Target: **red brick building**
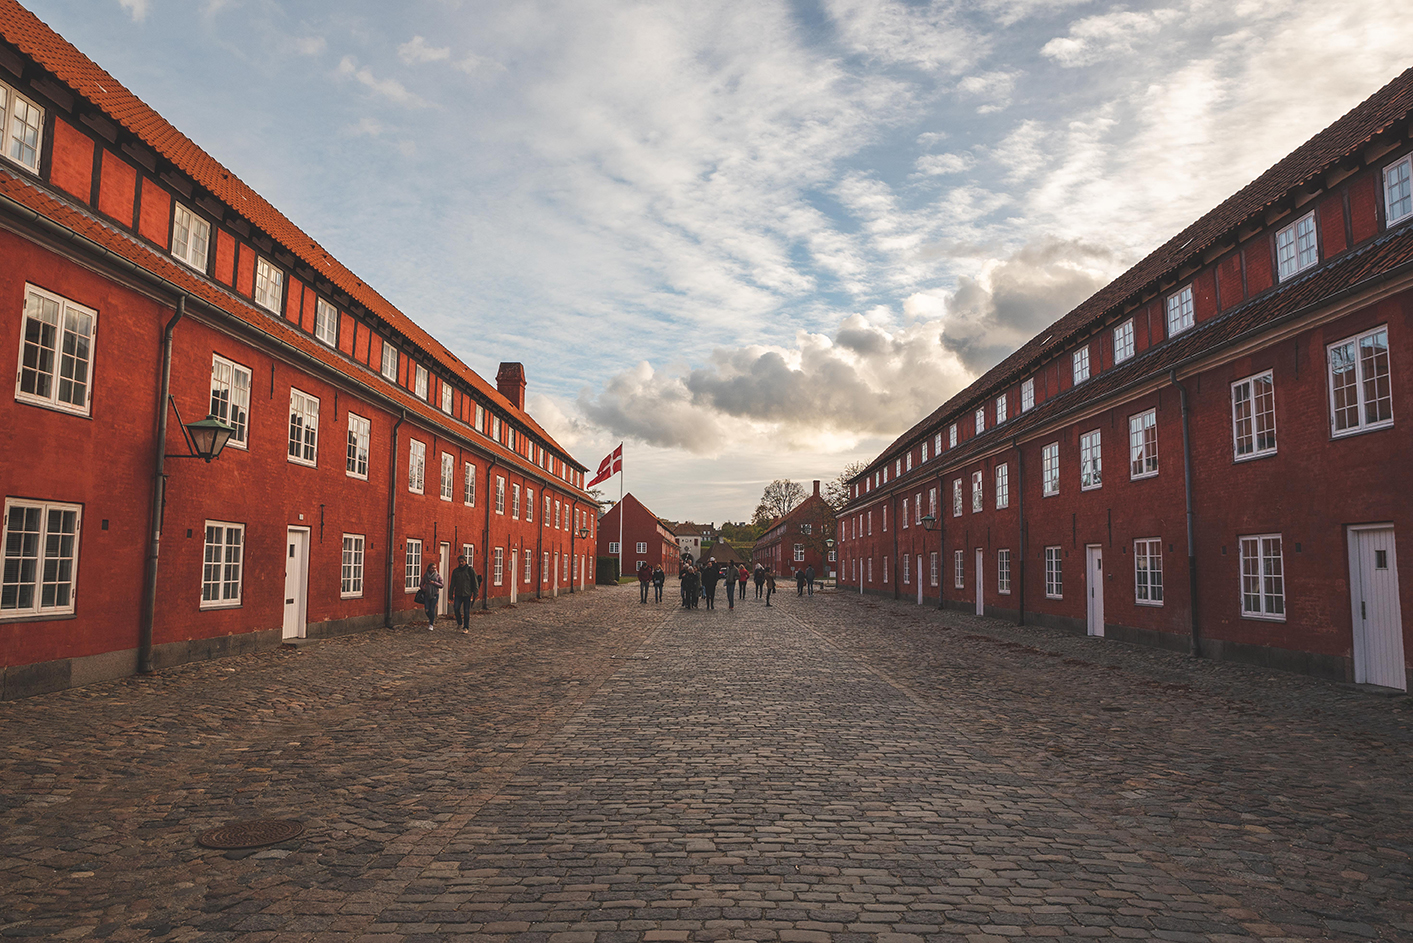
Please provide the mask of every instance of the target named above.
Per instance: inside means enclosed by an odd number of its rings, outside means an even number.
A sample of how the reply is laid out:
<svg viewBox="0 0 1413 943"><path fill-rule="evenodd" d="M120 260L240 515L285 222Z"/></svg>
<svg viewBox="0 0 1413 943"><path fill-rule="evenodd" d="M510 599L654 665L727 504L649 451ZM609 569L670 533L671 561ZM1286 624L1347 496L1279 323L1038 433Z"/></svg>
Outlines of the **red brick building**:
<svg viewBox="0 0 1413 943"><path fill-rule="evenodd" d="M1413 359L1413 147L1408 135L1413 82L1411 69L1158 249L902 435L850 483L850 501L839 513L843 583L858 590L968 609L1063 629L1405 690L1413 641L1400 610L1413 589L1409 477L1413 448L1406 428Z"/></svg>
<svg viewBox="0 0 1413 943"><path fill-rule="evenodd" d="M636 574L641 563L646 562L650 567L661 566L669 577L675 577L679 569L680 554L676 536L663 522L629 492L600 519L597 543L598 557L620 560L620 516L622 520L622 576L632 576Z"/></svg>
<svg viewBox="0 0 1413 943"><path fill-rule="evenodd" d="M14 395L0 400L0 479L5 503L0 611L0 697L14 697L308 637L397 623L418 612L412 596L425 563L471 553L492 605L592 584L593 502L582 489L584 469L524 409L525 374L520 364L503 364L493 388L225 168L18 4L0 0L0 332L0 360L15 378ZM210 464L190 460L182 426L210 413L236 430L224 452Z"/></svg>
<svg viewBox="0 0 1413 943"><path fill-rule="evenodd" d="M755 544L752 553L752 564L762 564L778 575L788 576L812 566L817 579L825 579L835 575L838 547L833 543L835 526L833 507L821 497L819 480L813 480L813 493L794 509L772 522Z"/></svg>

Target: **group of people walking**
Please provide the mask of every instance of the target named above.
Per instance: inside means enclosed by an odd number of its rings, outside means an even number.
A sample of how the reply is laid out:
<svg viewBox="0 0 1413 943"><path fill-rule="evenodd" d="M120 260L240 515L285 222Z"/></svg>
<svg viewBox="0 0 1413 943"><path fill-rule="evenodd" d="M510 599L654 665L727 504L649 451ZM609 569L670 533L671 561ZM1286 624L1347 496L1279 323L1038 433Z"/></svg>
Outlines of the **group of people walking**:
<svg viewBox="0 0 1413 943"><path fill-rule="evenodd" d="M452 570L448 580L444 580L434 563L429 563L419 584L416 600L424 606L428 631L432 631L436 620L439 598L443 588L449 588L454 617L459 628L469 632L469 616L480 587L480 579L469 564L466 555L459 555L458 566Z"/></svg>
<svg viewBox="0 0 1413 943"><path fill-rule="evenodd" d="M757 563L753 574L746 569L745 565L732 563L718 564L714 557L698 566L685 557L678 574L681 604L684 609L696 609L705 601L707 609L714 609L719 585L724 583L729 609L734 609L738 585L740 598L744 603L748 583L754 581L756 599L764 599L767 606L776 590L775 576L769 567ZM640 603L647 604L649 585L653 588L655 602L661 603L666 575L661 566L650 566L645 562L639 566ZM802 595L804 583L799 582ZM813 592L812 578L809 591Z"/></svg>

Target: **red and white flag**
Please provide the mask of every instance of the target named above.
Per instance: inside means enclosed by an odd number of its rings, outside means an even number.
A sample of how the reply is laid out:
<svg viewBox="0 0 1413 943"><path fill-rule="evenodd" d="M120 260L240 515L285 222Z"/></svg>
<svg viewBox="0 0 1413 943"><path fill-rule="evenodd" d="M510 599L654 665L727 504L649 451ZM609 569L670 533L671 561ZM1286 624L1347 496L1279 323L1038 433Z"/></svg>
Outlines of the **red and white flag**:
<svg viewBox="0 0 1413 943"><path fill-rule="evenodd" d="M591 487L609 478L614 474L622 471L622 443L602 460L596 475L585 487Z"/></svg>

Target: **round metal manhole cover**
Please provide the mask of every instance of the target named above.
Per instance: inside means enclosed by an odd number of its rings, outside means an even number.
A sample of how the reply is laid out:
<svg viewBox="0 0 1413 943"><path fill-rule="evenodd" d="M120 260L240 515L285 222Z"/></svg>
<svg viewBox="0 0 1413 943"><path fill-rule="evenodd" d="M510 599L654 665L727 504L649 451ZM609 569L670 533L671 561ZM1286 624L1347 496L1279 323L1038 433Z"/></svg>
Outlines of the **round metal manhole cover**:
<svg viewBox="0 0 1413 943"><path fill-rule="evenodd" d="M206 831L198 836L197 840L200 845L209 848L227 850L254 848L278 843L297 837L303 833L305 827L297 821L272 819L232 823Z"/></svg>

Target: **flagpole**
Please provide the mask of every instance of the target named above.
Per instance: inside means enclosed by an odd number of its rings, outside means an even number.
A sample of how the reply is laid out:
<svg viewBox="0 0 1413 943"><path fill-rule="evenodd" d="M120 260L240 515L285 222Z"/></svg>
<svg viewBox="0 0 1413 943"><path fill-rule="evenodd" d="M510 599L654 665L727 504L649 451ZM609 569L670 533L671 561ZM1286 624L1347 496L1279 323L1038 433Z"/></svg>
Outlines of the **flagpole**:
<svg viewBox="0 0 1413 943"><path fill-rule="evenodd" d="M619 548L620 578L622 577L623 563L623 526L625 511L623 507L624 489L624 473L620 468L619 472L620 482L620 502L619 506L620 514L620 535Z"/></svg>

